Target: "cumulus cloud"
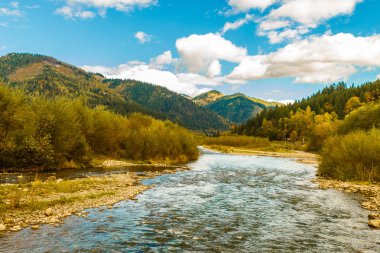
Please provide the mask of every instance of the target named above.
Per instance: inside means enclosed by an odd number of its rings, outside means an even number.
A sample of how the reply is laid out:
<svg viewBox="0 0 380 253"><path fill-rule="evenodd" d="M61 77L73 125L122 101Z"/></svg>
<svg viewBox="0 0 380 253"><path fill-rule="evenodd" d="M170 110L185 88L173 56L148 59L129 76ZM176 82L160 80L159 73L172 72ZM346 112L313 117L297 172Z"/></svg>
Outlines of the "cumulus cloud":
<svg viewBox="0 0 380 253"><path fill-rule="evenodd" d="M100 73L104 74L107 78L116 79L127 79L136 80L153 84L162 86L167 88L175 92L191 96L195 96L202 93L211 90L208 88L198 88L197 86L198 82L210 84L211 83L215 84L217 83L200 76L192 76L192 78L189 77L188 74L181 74L177 75L169 71L162 70L156 69L149 65L145 64L137 65L127 63L129 64L122 64L115 68L113 68L102 66L83 66L82 68L88 71Z"/></svg>
<svg viewBox="0 0 380 253"><path fill-rule="evenodd" d="M264 10L270 6L279 1L277 0L229 0L228 3L233 9L236 12L247 12L253 9L257 9Z"/></svg>
<svg viewBox="0 0 380 253"><path fill-rule="evenodd" d="M289 18L296 21L300 23L313 25L317 24L322 21L329 19L338 15L343 15L352 14L355 8L356 4L362 2L362 0L317 0L319 1L311 0L288 0L282 5L277 9L272 10L270 14L269 13L269 18L273 19L284 18Z"/></svg>
<svg viewBox="0 0 380 253"><path fill-rule="evenodd" d="M137 39L140 44L143 44L151 41L152 36L142 31L138 31L140 32L135 33L134 37Z"/></svg>
<svg viewBox="0 0 380 253"><path fill-rule="evenodd" d="M326 34L320 37L314 36L288 45L272 53L265 55L248 56L229 74L228 78L239 80L254 80L268 78L295 77L295 82L304 83L329 83L347 79L349 76L358 71L358 68L371 67L380 67L380 36L376 35L367 37L355 37L354 35L345 33L340 33L335 35Z"/></svg>
<svg viewBox="0 0 380 253"><path fill-rule="evenodd" d="M162 69L164 66L173 64L174 63L178 60L174 58L173 59L171 51L165 51L164 53L150 60L151 66L156 67L154 68Z"/></svg>
<svg viewBox="0 0 380 253"><path fill-rule="evenodd" d="M221 60L238 63L247 55L247 49L235 45L230 41L225 39L217 34L208 33L210 34L198 35L194 34L188 37L178 39L176 42L176 47L180 55L183 62L191 73L206 73L210 72L210 67L215 73L217 63L215 62Z"/></svg>
<svg viewBox="0 0 380 253"><path fill-rule="evenodd" d="M81 68L91 72L104 74L107 78L128 79L151 83L165 87L175 92L193 96L206 92L211 89L207 87L221 85L227 82L236 83L240 83L240 81L226 79L225 77L217 77L214 75L219 75L221 71L221 64L217 61L213 62L209 70L209 76L205 76L193 73L174 73L163 68L166 66L171 66L179 60L172 56L171 51L167 51L156 57L151 59L149 63L137 61L131 61L125 64L122 64L116 67L98 66L84 66Z"/></svg>
<svg viewBox="0 0 380 253"><path fill-rule="evenodd" d="M158 0L65 0L66 5L56 10L55 13L62 15L68 18L79 18L86 19L90 16L95 18L97 12L100 16L105 17L107 9L115 9L119 11L125 12L129 12L135 8L145 8L156 4ZM72 10L71 12L68 10Z"/></svg>
<svg viewBox="0 0 380 253"><path fill-rule="evenodd" d="M357 4L363 1L361 0L317 0L319 1L311 0L284 0L278 8L272 9L269 14L258 20L259 24L258 33L259 36L267 36L272 44L280 43L286 40L292 41L301 39L305 35L322 23L327 20L340 15L349 15L353 13Z"/></svg>

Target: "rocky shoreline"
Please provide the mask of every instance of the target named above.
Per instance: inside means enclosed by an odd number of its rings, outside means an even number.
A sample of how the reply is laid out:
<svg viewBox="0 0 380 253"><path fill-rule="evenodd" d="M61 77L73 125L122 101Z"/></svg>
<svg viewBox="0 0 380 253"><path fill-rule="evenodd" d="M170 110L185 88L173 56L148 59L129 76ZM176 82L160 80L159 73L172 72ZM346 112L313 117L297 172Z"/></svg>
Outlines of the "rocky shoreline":
<svg viewBox="0 0 380 253"><path fill-rule="evenodd" d="M372 212L372 213L368 215L368 224L370 227L380 229L380 184L361 184L350 182L345 182L323 178L317 178L312 181L318 184L321 189L334 189L342 191L349 193L356 193L361 195L365 197L365 200L361 203L361 207Z"/></svg>
<svg viewBox="0 0 380 253"><path fill-rule="evenodd" d="M39 182L40 187L62 187L61 184L73 183L84 186L79 191L73 192L61 192L57 193L53 192L45 196L33 196L33 201L41 201L53 203L58 203L43 209L34 210L25 208L16 208L3 211L0 214L0 236L8 232L16 232L29 227L32 229L39 229L40 225L45 224L56 226L62 225L64 218L74 215L85 217L88 213L83 210L93 208L112 208L113 205L124 200L137 200L135 196L152 187L141 184L142 180L155 177L164 174L172 174L186 169L181 167L175 170L171 169L167 169L154 172L147 172L145 176L138 176L133 173L115 174L81 179L67 180L57 179L53 181ZM32 191L25 187L21 186L21 191ZM75 201L65 203L63 200L74 199ZM6 200L6 205L10 205L12 200ZM11 187L8 185L0 185L0 187ZM31 200L25 199L20 199L25 202Z"/></svg>

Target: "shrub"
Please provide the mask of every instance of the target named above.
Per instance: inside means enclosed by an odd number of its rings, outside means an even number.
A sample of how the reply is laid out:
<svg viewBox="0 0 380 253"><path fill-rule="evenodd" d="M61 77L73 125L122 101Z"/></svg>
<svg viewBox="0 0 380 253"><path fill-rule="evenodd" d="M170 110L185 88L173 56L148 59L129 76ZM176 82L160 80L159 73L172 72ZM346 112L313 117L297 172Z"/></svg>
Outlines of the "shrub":
<svg viewBox="0 0 380 253"><path fill-rule="evenodd" d="M367 132L361 131L353 132L344 136L336 136L329 138L326 142L324 147L321 152L322 160L319 169L319 174L323 176L330 177L341 180L375 181L380 182L380 129L373 129Z"/></svg>

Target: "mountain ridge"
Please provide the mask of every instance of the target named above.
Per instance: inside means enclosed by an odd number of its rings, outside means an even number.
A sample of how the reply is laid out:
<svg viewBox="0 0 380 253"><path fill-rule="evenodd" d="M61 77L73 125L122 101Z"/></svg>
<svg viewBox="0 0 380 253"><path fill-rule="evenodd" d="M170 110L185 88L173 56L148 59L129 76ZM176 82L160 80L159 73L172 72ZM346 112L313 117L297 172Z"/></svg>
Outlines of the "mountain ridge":
<svg viewBox="0 0 380 253"><path fill-rule="evenodd" d="M278 106L282 106L281 103L274 102L270 102L257 98L251 97L239 92L231 95L226 95L216 90L214 90L207 92L203 93L193 98L194 103L209 109L217 113L231 122L236 124L240 124L246 122L247 120L260 113L265 109Z"/></svg>
<svg viewBox="0 0 380 253"><path fill-rule="evenodd" d="M71 98L82 97L87 101L90 106L95 106L102 105L113 111L125 115L135 112L141 113L152 116L158 119L168 120L193 130L205 132L215 130L226 130L229 126L229 122L216 113L208 109L195 104L190 100L161 86L141 82L132 80L107 79L100 74L91 73L67 63L58 60L52 57L37 54L19 53L12 53L7 55L0 57L0 81L14 88L20 88L31 94L43 95L47 97L53 98L57 96L63 96Z"/></svg>

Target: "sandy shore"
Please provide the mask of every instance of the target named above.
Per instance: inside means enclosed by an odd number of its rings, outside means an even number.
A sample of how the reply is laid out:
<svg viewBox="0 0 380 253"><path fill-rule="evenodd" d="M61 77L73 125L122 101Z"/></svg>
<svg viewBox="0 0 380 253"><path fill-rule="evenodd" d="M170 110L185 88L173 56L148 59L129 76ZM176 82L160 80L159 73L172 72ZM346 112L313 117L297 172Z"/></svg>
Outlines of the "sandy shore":
<svg viewBox="0 0 380 253"><path fill-rule="evenodd" d="M58 226L62 223L65 218L71 215L86 216L85 209L98 207L111 208L115 204L121 201L128 200L135 200L137 195L150 188L150 186L142 185L141 180L158 176L164 174L171 174L185 169L179 167L177 170L168 169L158 172L148 172L146 176L137 176L132 173L118 174L86 178L84 179L67 180L57 179L53 181L39 182L34 182L26 184L14 185L0 185L0 191L3 210L0 210L0 235L10 231L16 232L28 227L34 229L38 229L41 224L48 224ZM15 208L11 207L16 191L18 195L19 206ZM31 205L35 202L35 206Z"/></svg>

